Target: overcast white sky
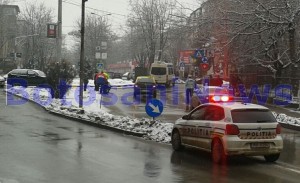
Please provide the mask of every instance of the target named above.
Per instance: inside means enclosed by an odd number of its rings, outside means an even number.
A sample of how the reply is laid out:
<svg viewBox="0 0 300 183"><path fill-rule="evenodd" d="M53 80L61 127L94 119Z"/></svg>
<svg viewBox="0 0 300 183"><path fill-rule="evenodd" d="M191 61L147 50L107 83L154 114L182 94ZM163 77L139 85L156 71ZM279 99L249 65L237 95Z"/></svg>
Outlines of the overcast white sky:
<svg viewBox="0 0 300 183"><path fill-rule="evenodd" d="M86 14L91 14L92 12L96 13L100 15L104 15L110 13L112 14L107 17L112 26L113 30L117 31L120 27L125 25L126 16L129 14L130 9L129 4L129 0L88 0L86 3ZM81 13L81 0L63 0L63 33L65 34L69 32L74 29L75 21L80 19ZM26 2L33 2L37 3L44 2L46 6L52 8L56 16L57 14L58 0L11 0L11 4L19 5L21 12ZM179 8L183 6L187 8L193 9L193 10L199 7L199 0L176 0L180 3L177 5ZM189 10L186 11L189 12Z"/></svg>

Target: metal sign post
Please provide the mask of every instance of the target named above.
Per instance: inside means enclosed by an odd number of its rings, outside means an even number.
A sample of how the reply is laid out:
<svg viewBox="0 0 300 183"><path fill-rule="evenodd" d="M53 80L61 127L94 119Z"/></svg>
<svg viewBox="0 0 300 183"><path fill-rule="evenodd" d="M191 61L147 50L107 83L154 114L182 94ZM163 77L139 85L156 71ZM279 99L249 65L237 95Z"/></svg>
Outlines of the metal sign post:
<svg viewBox="0 0 300 183"><path fill-rule="evenodd" d="M299 79L298 91L297 95L298 94L297 98L298 96L298 106L297 110L300 110L300 81Z"/></svg>
<svg viewBox="0 0 300 183"><path fill-rule="evenodd" d="M102 93L100 96L100 108L101 110L102 102Z"/></svg>

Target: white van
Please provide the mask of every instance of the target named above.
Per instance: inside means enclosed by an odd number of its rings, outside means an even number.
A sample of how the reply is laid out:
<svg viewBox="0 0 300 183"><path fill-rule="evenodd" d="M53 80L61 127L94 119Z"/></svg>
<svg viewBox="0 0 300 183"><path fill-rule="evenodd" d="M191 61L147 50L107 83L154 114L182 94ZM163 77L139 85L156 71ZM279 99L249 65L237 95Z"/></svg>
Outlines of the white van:
<svg viewBox="0 0 300 183"><path fill-rule="evenodd" d="M167 86L174 85L174 79L175 77L173 65L172 63L168 63L159 61L155 61L155 62L151 64L150 73L150 74L155 80L157 84L164 84Z"/></svg>

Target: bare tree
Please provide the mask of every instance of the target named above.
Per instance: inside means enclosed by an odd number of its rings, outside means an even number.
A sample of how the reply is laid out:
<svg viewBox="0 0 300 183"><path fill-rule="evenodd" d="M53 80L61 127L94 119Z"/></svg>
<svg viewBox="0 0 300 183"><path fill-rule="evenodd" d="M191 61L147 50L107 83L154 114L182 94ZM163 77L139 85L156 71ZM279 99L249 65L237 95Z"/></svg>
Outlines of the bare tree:
<svg viewBox="0 0 300 183"><path fill-rule="evenodd" d="M143 0L131 0L130 3L133 12L130 19L130 23L131 29L133 33L139 33L139 37L143 39L138 41L143 42L144 46L140 47L146 49L141 51L139 55L144 55L145 52L150 64L154 61L156 54L158 60L161 60L162 56L164 53L164 49L168 40L169 21L176 1L168 0L149 0L151 1Z"/></svg>
<svg viewBox="0 0 300 183"><path fill-rule="evenodd" d="M21 45L17 46L22 46L24 55L23 57L25 66L39 69L43 70L46 63L51 60L55 52L55 39L50 39L46 37L47 27L47 23L51 23L55 21L53 21L53 10L48 8L42 3L38 4L26 4L26 5L21 14L21 18L23 23L20 29L21 35L28 35L24 40Z"/></svg>
<svg viewBox="0 0 300 183"><path fill-rule="evenodd" d="M209 33L217 39L222 44L216 45L227 52L227 57L232 62L236 61L236 64L243 65L247 63L254 63L273 72L275 76L280 77L283 70L290 75L290 79L294 77L296 72L299 52L299 45L295 43L299 36L297 33L299 29L300 7L300 2L297 0L225 0L221 1L213 0L209 0L202 4L202 19L199 19L199 24L201 28L198 33L204 35ZM209 23L210 30L203 28L204 22Z"/></svg>
<svg viewBox="0 0 300 183"><path fill-rule="evenodd" d="M86 61L85 63L89 65L95 70L96 70L96 62L100 60L96 60L95 56L96 52L96 47L100 46L101 48L101 42L106 42L108 46L106 50L99 50L102 52L107 52L111 50L112 40L114 40L115 36L111 30L111 27L108 22L106 17L105 16L95 15L89 15L86 17L85 24L85 55ZM80 53L79 48L80 50L80 36L81 36L80 32L81 22L79 19L77 22L77 30L75 30L69 33L69 35L73 35L74 39L77 43L76 45L78 51L75 52ZM108 54L108 60L101 60L104 64L106 64L106 62L111 62L110 57L111 53L112 55L114 53L110 52Z"/></svg>
<svg viewBox="0 0 300 183"><path fill-rule="evenodd" d="M3 5L8 4L9 1L7 0L0 0L0 5Z"/></svg>

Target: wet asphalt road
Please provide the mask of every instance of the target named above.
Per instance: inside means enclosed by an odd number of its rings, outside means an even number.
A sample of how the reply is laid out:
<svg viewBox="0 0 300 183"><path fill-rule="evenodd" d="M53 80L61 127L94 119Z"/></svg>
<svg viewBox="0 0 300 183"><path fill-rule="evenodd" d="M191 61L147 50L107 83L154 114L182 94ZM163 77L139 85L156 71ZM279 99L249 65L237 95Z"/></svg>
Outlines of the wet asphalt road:
<svg viewBox="0 0 300 183"><path fill-rule="evenodd" d="M158 86L157 98L162 102L164 106L162 115L161 115L155 119L160 120L164 122L169 122L173 123L179 118L186 114L185 110L184 89L184 85L176 85L173 87L167 88L163 86ZM114 88L109 92L116 96L116 102L113 102L114 105L105 105L112 113L119 115L123 115L140 118L144 117L145 118L149 118L145 111L145 105L149 99L143 96L134 100L133 97L133 88L117 88L119 89ZM113 98L110 95L109 98ZM111 99L107 99L108 101ZM105 100L105 98L102 99Z"/></svg>
<svg viewBox="0 0 300 183"><path fill-rule="evenodd" d="M221 166L212 164L209 158L209 154L187 149L186 151L178 153L173 151L170 146L147 141L134 137L126 136L86 125L49 114L35 104L29 103L19 106L5 106L5 93L0 90L0 183L7 183L94 183L98 182L105 183L113 183L122 182L126 183L169 182L176 182L180 183L191 182L230 183L234 182L265 183L283 182L288 183L299 182L300 170L300 163L299 159L300 151L300 136L299 132L284 130L285 149L277 163L266 164L261 157L249 158L239 157L231 158L228 164Z"/></svg>

